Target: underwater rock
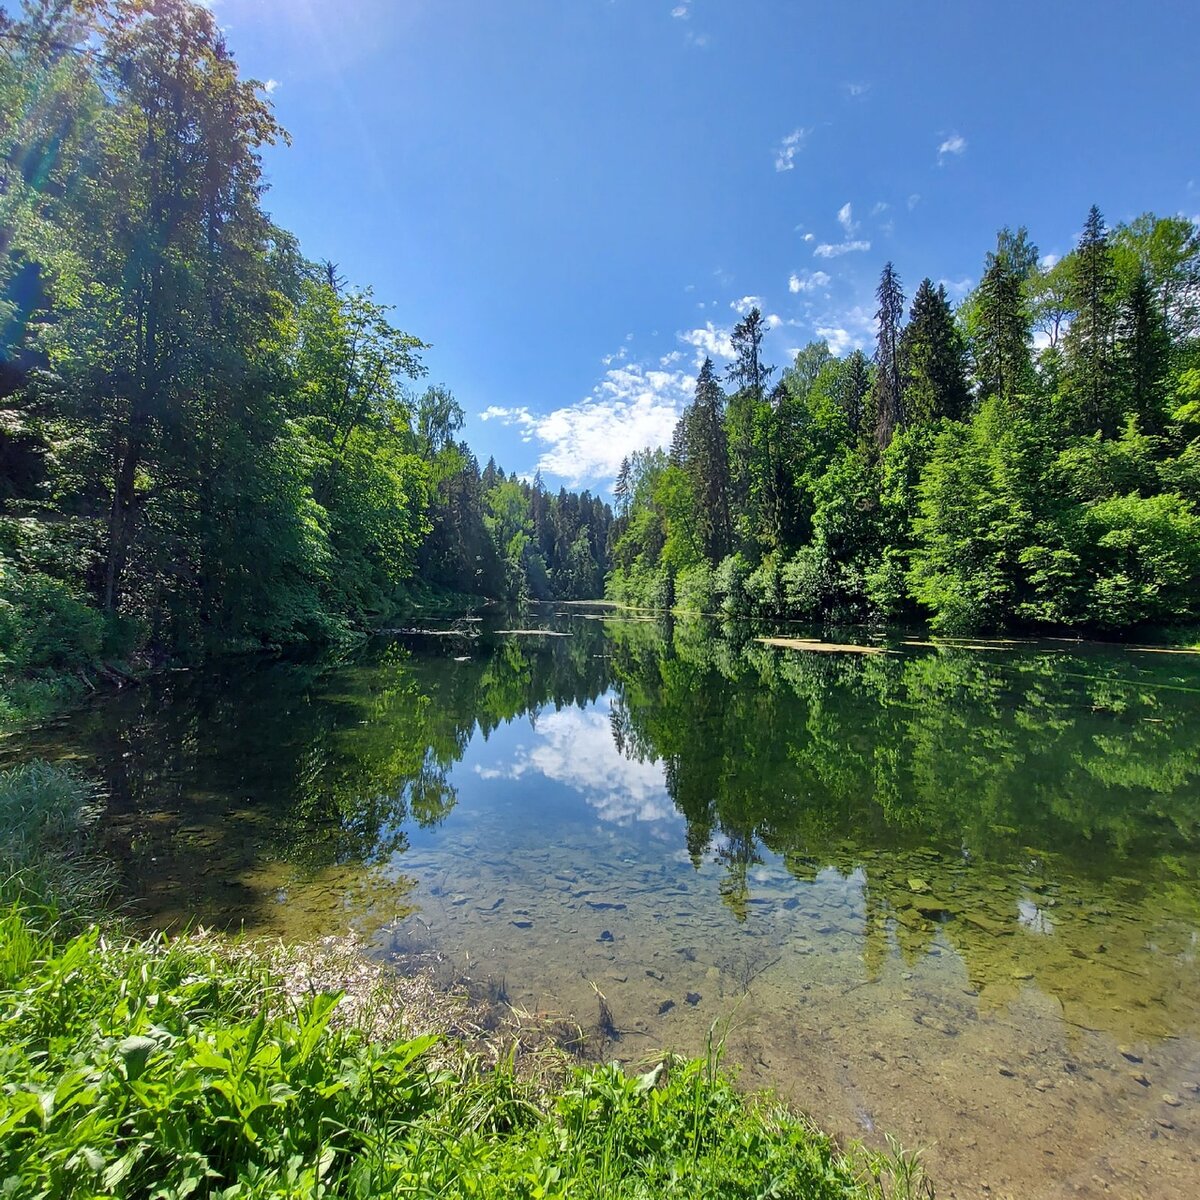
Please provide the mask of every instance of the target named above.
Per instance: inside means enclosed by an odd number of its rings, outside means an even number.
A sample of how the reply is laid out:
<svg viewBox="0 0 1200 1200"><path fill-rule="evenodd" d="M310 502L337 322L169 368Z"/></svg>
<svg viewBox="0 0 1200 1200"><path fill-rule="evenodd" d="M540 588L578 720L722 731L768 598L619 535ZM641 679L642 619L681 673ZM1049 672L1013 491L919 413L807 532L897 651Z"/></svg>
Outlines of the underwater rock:
<svg viewBox="0 0 1200 1200"><path fill-rule="evenodd" d="M702 999L702 995L697 992L688 992L685 997L685 1000L688 1005L693 1007L699 1004Z"/></svg>
<svg viewBox="0 0 1200 1200"><path fill-rule="evenodd" d="M664 1015L676 1007L675 1001L668 999L661 1002L658 1007L658 1015Z"/></svg>
<svg viewBox="0 0 1200 1200"><path fill-rule="evenodd" d="M964 920L982 930L986 932L1001 936L1011 936L1014 932L1012 927L1000 921L981 912L971 911L962 914Z"/></svg>
<svg viewBox="0 0 1200 1200"><path fill-rule="evenodd" d="M511 924L517 928L523 930L527 930L533 927L533 920L525 919L511 921Z"/></svg>
<svg viewBox="0 0 1200 1200"><path fill-rule="evenodd" d="M611 931L607 930L602 931L597 940L598 942L605 943L612 943L615 939Z"/></svg>

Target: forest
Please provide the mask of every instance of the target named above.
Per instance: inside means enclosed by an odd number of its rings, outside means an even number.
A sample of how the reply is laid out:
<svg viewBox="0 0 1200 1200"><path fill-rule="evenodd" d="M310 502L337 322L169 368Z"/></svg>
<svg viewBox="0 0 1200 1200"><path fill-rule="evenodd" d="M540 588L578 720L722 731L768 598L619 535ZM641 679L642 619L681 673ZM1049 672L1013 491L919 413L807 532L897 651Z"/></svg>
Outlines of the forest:
<svg viewBox="0 0 1200 1200"><path fill-rule="evenodd" d="M877 345L870 360L860 350L837 359L823 340L808 344L780 374L766 360L769 322L754 308L731 332L735 357L723 379L707 359L668 451L648 449L627 459L617 480L611 597L638 605L814 621L929 621L943 631L1031 628L1112 632L1197 618L1200 610L1200 232L1188 218L1147 214L1110 230L1093 206L1073 252L1057 261L1041 256L1025 228L1001 230L975 288L953 307L944 286L924 278L909 303L892 263L885 265L877 289Z"/></svg>
<svg viewBox="0 0 1200 1200"><path fill-rule="evenodd" d="M0 709L36 710L100 674L231 650L337 641L380 626L415 604L608 597L631 605L813 621L929 621L940 630L1028 627L1113 632L1196 619L1200 598L1200 233L1187 218L1145 215L1111 229L1093 208L1073 252L1059 261L1040 256L1025 228L1001 231L978 286L953 307L944 287L924 279L909 302L891 263L879 280L877 348L836 358L823 341L807 345L782 372L768 364L770 323L755 308L732 330L733 362L723 375L707 360L669 448L633 453L614 484L615 510L599 495L558 490L477 460L461 437L465 414L449 388L428 382L423 342L365 287L351 286L332 261L312 261L265 210L264 148L287 141L264 86L241 76L211 10L193 0L36 0L0 17L0 665L12 679Z"/></svg>
<svg viewBox="0 0 1200 1200"><path fill-rule="evenodd" d="M600 497L547 488L477 461L459 435L465 414L449 389L427 383L422 344L366 289L350 286L332 262L312 262L265 211L262 148L286 140L262 86L240 76L211 10L191 0L35 0L15 19L0 8L0 668L26 678L26 707L37 679L136 661L190 661L213 651L336 640L376 625L419 598L593 598L603 592L612 511Z"/></svg>

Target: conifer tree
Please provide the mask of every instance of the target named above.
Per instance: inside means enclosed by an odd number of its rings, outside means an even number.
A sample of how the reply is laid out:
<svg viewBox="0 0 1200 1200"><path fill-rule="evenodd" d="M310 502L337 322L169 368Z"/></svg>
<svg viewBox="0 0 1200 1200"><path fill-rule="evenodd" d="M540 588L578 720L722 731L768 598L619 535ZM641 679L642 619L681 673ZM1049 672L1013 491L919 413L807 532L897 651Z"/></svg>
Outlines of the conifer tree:
<svg viewBox="0 0 1200 1200"><path fill-rule="evenodd" d="M1170 342L1164 316L1160 309L1147 271L1142 267L1136 276L1119 313L1117 329L1117 350L1124 389L1124 408L1137 416L1143 432L1159 432L1163 418L1162 405Z"/></svg>
<svg viewBox="0 0 1200 1200"><path fill-rule="evenodd" d="M907 418L904 406L904 381L901 368L901 335L905 299L898 274L890 260L884 267L876 293L879 305L876 315L878 326L873 403L876 441L880 449L886 449L896 432L907 424Z"/></svg>
<svg viewBox="0 0 1200 1200"><path fill-rule="evenodd" d="M1073 401L1079 432L1090 433L1100 430L1109 435L1115 433L1118 424L1119 400L1113 377L1116 318L1115 289L1116 280L1105 224L1099 209L1093 204L1072 259L1071 288L1072 301L1076 314L1065 339L1067 365L1066 384Z"/></svg>
<svg viewBox="0 0 1200 1200"><path fill-rule="evenodd" d="M1029 314L1023 291L1021 274L1004 248L1002 233L997 252L989 253L985 272L975 296L973 351L975 380L979 401L995 396L1011 409L1016 410L1032 385L1031 335Z"/></svg>
<svg viewBox="0 0 1200 1200"><path fill-rule="evenodd" d="M969 402L965 373L965 351L961 335L956 327L944 287L935 287L927 277L918 288L901 341L902 374L907 417L913 424L928 424L943 417L958 420L966 415Z"/></svg>
<svg viewBox="0 0 1200 1200"><path fill-rule="evenodd" d="M862 351L855 349L845 361L845 370L839 374L836 398L844 411L851 434L857 439L864 434L868 402L872 384L870 363Z"/></svg>
<svg viewBox="0 0 1200 1200"><path fill-rule="evenodd" d="M680 425L685 425L687 442L685 464L696 509L696 522L703 552L710 561L717 562L730 552L730 492L728 447L724 419L725 398L710 358L706 358L698 375L694 400Z"/></svg>

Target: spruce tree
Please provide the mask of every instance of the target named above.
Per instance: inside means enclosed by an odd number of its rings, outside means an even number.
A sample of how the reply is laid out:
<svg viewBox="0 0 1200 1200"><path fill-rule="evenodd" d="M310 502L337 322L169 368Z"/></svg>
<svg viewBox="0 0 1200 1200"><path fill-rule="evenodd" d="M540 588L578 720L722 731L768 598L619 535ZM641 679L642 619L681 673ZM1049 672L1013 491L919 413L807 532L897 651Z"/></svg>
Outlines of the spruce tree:
<svg viewBox="0 0 1200 1200"><path fill-rule="evenodd" d="M997 252L989 253L985 272L975 295L973 350L974 370L978 398L982 401L994 395L1015 412L1033 383L1030 319L1022 285L1021 274L1003 247L1003 234Z"/></svg>
<svg viewBox="0 0 1200 1200"><path fill-rule="evenodd" d="M1117 329L1117 346L1118 364L1123 386L1124 412L1136 415L1143 432L1160 432L1163 422L1163 405L1170 341L1164 316L1159 306L1148 272L1144 267L1136 275L1119 313Z"/></svg>
<svg viewBox="0 0 1200 1200"><path fill-rule="evenodd" d="M956 326L944 287L935 287L927 277L922 282L914 298L909 320L901 339L901 359L905 406L909 422L916 424L928 424L943 417L958 420L966 416L969 400L965 371L965 351L962 338Z"/></svg>
<svg viewBox="0 0 1200 1200"><path fill-rule="evenodd" d="M729 459L725 422L725 398L710 358L706 358L698 375L694 400L681 423L686 431L685 465L696 510L696 521L703 552L710 561L718 562L730 552L731 537Z"/></svg>
<svg viewBox="0 0 1200 1200"><path fill-rule="evenodd" d="M904 382L902 373L900 348L905 297L892 262L885 265L876 294L880 305L876 313L878 333L875 357L876 368L873 399L876 441L881 451L889 445L895 433L906 425L907 418L904 406Z"/></svg>
<svg viewBox="0 0 1200 1200"><path fill-rule="evenodd" d="M869 397L872 385L870 364L863 352L856 349L845 360L845 370L839 374L835 397L845 413L851 433L856 439L863 436Z"/></svg>
<svg viewBox="0 0 1200 1200"><path fill-rule="evenodd" d="M1116 280L1106 227L1099 209L1092 205L1078 245L1072 257L1071 296L1076 315L1065 337L1067 390L1072 398L1078 432L1114 434L1119 423L1119 398L1113 371L1116 322L1115 286Z"/></svg>

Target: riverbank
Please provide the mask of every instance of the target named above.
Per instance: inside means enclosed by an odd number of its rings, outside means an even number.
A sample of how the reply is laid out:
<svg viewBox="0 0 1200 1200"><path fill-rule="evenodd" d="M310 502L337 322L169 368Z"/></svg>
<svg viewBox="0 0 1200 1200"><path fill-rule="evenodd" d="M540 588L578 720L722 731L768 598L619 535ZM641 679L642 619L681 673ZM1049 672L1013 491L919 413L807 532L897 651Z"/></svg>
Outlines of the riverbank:
<svg viewBox="0 0 1200 1200"><path fill-rule="evenodd" d="M397 1195L562 1197L775 1196L821 1200L928 1195L910 1161L842 1150L805 1120L767 1097L743 1095L721 1067L719 1041L704 1059L684 1060L665 1053L640 1076L555 1053L553 1070L519 1066L519 1044L489 1057L460 1034L470 1019L461 1001L421 994L426 982L399 979L345 945L275 951L203 935L136 938L119 919L102 915L107 876L87 852L91 793L79 775L36 763L0 775L0 901L0 1045L8 1086L0 1097L0 1175L27 1196L162 1196Z"/></svg>

